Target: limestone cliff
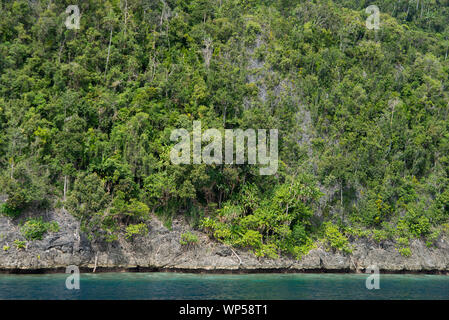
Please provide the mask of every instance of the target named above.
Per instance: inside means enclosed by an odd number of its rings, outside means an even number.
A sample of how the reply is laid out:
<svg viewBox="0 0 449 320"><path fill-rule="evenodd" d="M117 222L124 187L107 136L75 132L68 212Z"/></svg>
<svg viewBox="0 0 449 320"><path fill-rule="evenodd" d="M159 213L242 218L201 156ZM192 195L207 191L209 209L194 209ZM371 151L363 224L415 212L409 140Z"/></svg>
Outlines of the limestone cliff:
<svg viewBox="0 0 449 320"><path fill-rule="evenodd" d="M42 240L28 241L25 249L17 249L13 244L15 239L23 240L17 223L6 217L0 217L0 247L9 246L9 250L0 250L0 269L4 272L43 272L62 271L69 265L76 265L85 271L127 270L150 271L174 270L193 272L205 271L214 272L360 272L372 265L377 265L382 272L425 272L446 273L449 269L449 241L444 239L439 241L435 247L429 248L421 241L417 240L411 243L412 256L408 257L401 256L392 242L387 241L379 244L365 240L356 240L352 242L354 249L352 255L335 252L329 252L321 248L312 249L309 254L298 260L291 257L283 257L279 259L258 259L249 251L233 249L211 240L206 235L192 230L183 220L174 220L171 230L167 229L157 218L153 218L149 225L149 233L131 242L123 239L110 243L97 243L89 241L84 234L79 232L79 222L69 214L60 210L45 213L46 218L57 221L60 227L59 233L47 233ZM180 244L181 234L187 231L195 232L199 239L198 244L187 247Z"/></svg>

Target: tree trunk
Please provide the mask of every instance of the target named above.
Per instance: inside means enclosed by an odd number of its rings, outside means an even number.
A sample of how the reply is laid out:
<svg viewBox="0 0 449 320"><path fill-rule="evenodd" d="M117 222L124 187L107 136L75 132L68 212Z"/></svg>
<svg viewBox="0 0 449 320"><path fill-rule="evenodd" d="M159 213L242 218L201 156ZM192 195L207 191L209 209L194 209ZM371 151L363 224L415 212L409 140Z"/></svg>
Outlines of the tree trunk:
<svg viewBox="0 0 449 320"><path fill-rule="evenodd" d="M108 66L110 55L110 50L112 38L112 33L113 29L111 25L110 36L108 48L107 61L106 60L105 73L104 78L106 78L106 77Z"/></svg>
<svg viewBox="0 0 449 320"><path fill-rule="evenodd" d="M125 0L125 6L124 21L125 19L124 24L125 24L124 29L124 39L126 39L127 24L128 16L128 4L127 0Z"/></svg>
<svg viewBox="0 0 449 320"><path fill-rule="evenodd" d="M12 158L11 160L11 168L10 175L10 179L13 179L14 167L14 162Z"/></svg>
<svg viewBox="0 0 449 320"><path fill-rule="evenodd" d="M98 251L95 256L95 262L94 266L93 273L95 273L97 267L98 257Z"/></svg>
<svg viewBox="0 0 449 320"><path fill-rule="evenodd" d="M64 183L63 198L63 199L64 204L66 200L66 196L68 188L68 179L66 174L64 177ZM64 205L63 204L63 209L65 209Z"/></svg>
<svg viewBox="0 0 449 320"><path fill-rule="evenodd" d="M342 219L344 223L344 215L343 200L343 190L342 181L340 181L340 199L341 209Z"/></svg>

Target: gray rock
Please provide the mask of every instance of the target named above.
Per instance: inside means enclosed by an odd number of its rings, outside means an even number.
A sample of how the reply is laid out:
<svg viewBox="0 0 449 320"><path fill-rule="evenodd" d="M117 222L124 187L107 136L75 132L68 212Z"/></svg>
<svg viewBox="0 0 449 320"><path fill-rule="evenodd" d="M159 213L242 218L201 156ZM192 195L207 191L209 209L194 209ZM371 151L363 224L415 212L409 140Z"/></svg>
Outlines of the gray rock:
<svg viewBox="0 0 449 320"><path fill-rule="evenodd" d="M215 254L223 257L227 257L232 255L233 254L231 249L225 246L220 246L222 247L218 247L215 251Z"/></svg>
<svg viewBox="0 0 449 320"><path fill-rule="evenodd" d="M351 255L328 251L323 248L313 249L299 260L285 256L278 259L257 258L249 251L233 249L211 240L204 234L193 230L181 219L175 219L170 231L157 219L153 218L149 225L149 234L129 242L122 236L114 243L92 243L80 230L79 222L69 214L62 211L46 212L44 218L58 221L61 230L56 233L49 233L41 240L27 242L27 248L23 250L17 249L13 244L15 239L24 240L17 223L6 217L0 216L0 269L4 271L21 269L32 270L47 270L62 269L70 265L76 265L82 268L104 268L113 270L120 269L138 268L142 270L161 270L174 269L196 271L234 271L238 272L265 271L293 272L298 271L337 271L360 272L369 267L375 265L382 271L393 272L449 272L449 242L445 239L440 239L435 247L428 248L423 241L416 240L411 243L412 256L408 257L401 256L391 241L386 241L379 244L365 239L352 240L353 250ZM196 245L184 246L180 244L181 234L188 231L195 233L200 241ZM11 246L9 250L2 250L5 245Z"/></svg>

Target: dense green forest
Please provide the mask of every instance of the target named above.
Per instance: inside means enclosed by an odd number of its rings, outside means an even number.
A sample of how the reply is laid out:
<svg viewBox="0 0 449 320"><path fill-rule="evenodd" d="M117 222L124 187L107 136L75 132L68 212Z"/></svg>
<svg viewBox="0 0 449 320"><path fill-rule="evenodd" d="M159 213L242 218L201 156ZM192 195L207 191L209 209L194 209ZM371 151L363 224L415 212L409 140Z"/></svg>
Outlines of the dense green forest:
<svg viewBox="0 0 449 320"><path fill-rule="evenodd" d="M80 220L85 233L99 241L116 241L124 232L128 238L148 233L147 222L156 215L169 227L172 218L181 215L198 230L223 243L252 250L257 256L275 258L284 253L299 257L318 244L351 253L351 240L362 236L376 241L393 240L402 255L410 255L409 241L421 237L431 246L449 231L449 57L449 0L290 0L92 0L66 1L38 0L0 0L0 193L8 197L0 212L19 221L23 210L64 208ZM201 120L203 129L270 128L279 129L279 169L275 175L259 175L258 165L175 165L170 162L171 133L174 128L192 129L192 121ZM21 223L30 240L58 227L37 217ZM67 6L77 4L81 12L80 29L66 28ZM373 4L380 8L380 29L367 29L365 22L369 15L364 9ZM187 235L183 241L195 241L194 235Z"/></svg>

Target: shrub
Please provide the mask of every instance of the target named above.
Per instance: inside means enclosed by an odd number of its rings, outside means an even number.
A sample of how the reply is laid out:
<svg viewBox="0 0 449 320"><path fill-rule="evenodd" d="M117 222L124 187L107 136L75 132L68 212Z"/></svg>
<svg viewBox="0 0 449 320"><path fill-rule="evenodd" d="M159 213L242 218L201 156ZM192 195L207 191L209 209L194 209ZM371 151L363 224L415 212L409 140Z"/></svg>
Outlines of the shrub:
<svg viewBox="0 0 449 320"><path fill-rule="evenodd" d="M368 230L363 229L355 227L345 227L344 231L345 231L346 234L351 235L358 238L361 238L370 236L370 231Z"/></svg>
<svg viewBox="0 0 449 320"><path fill-rule="evenodd" d="M199 239L198 239L197 235L194 234L190 232L185 232L187 233L183 233L181 236L180 244L186 246L194 245L194 244L198 243Z"/></svg>
<svg viewBox="0 0 449 320"><path fill-rule="evenodd" d="M372 232L372 237L375 241L379 243L380 242L388 239L388 234L386 230L380 230L374 229Z"/></svg>
<svg viewBox="0 0 449 320"><path fill-rule="evenodd" d="M118 240L118 235L113 231L106 229L107 230L102 230L104 233L104 240L107 242L113 242Z"/></svg>
<svg viewBox="0 0 449 320"><path fill-rule="evenodd" d="M13 208L7 205L9 204L5 203L2 203L4 204L0 204L0 214L2 214L11 218L15 218L19 216L22 210L17 208Z"/></svg>
<svg viewBox="0 0 449 320"><path fill-rule="evenodd" d="M397 240L397 244L400 246L405 247L409 246L409 239L406 237L399 237Z"/></svg>
<svg viewBox="0 0 449 320"><path fill-rule="evenodd" d="M408 247L404 247L402 248L398 248L399 253L403 256L407 257L411 256L412 252L411 254L411 249Z"/></svg>
<svg viewBox="0 0 449 320"><path fill-rule="evenodd" d="M8 198L6 202L7 205L12 211L20 213L28 204L30 200L28 198L26 193L24 189L18 187L8 192Z"/></svg>
<svg viewBox="0 0 449 320"><path fill-rule="evenodd" d="M439 238L441 234L442 231L438 229L435 230L427 236L426 243L426 244L428 247L432 247L436 242Z"/></svg>
<svg viewBox="0 0 449 320"><path fill-rule="evenodd" d="M54 232L59 232L59 225L55 222L47 223L43 222L42 217L36 219L32 218L25 222L21 228L21 232L27 240L42 240L44 234L49 231Z"/></svg>
<svg viewBox="0 0 449 320"><path fill-rule="evenodd" d="M410 239L407 237L402 236L402 237L397 238L397 248L396 248L401 255L407 257L411 255L411 250L409 246L410 242Z"/></svg>
<svg viewBox="0 0 449 320"><path fill-rule="evenodd" d="M254 253L257 257L265 257L265 256L271 259L275 259L279 258L279 256L277 252L277 248L276 245L272 244L262 244L261 247L255 250Z"/></svg>
<svg viewBox="0 0 449 320"><path fill-rule="evenodd" d="M262 238L261 234L257 231L253 230L248 230L241 238L236 241L236 245L243 247L249 247L260 248L262 245Z"/></svg>
<svg viewBox="0 0 449 320"><path fill-rule="evenodd" d="M246 33L247 37L246 39L250 44L254 43L255 40L258 34L260 34L262 29L260 24L254 21L250 21L252 20L248 21L246 28Z"/></svg>
<svg viewBox="0 0 449 320"><path fill-rule="evenodd" d="M232 235L232 233L230 229L230 225L222 223L208 217L202 220L200 226L207 233L212 236L216 239L223 242L233 242L231 241Z"/></svg>
<svg viewBox="0 0 449 320"><path fill-rule="evenodd" d="M57 222L56 221L52 221L54 222L51 222L47 224L48 226L48 231L52 232L54 233L59 232L60 228Z"/></svg>
<svg viewBox="0 0 449 320"><path fill-rule="evenodd" d="M4 245L3 248L4 251L7 252L8 252L8 251L10 248L10 246L6 245Z"/></svg>
<svg viewBox="0 0 449 320"><path fill-rule="evenodd" d="M26 239L29 240L41 240L44 234L46 233L47 229L42 219L41 218L39 219L31 219L26 222L25 223L21 228L21 232Z"/></svg>
<svg viewBox="0 0 449 320"><path fill-rule="evenodd" d="M134 239L135 236L140 235L146 235L148 232L148 227L143 223L139 223L141 224L131 224L126 227L126 239Z"/></svg>
<svg viewBox="0 0 449 320"><path fill-rule="evenodd" d="M325 238L331 248L348 253L352 252L352 249L350 247L348 239L339 231L338 227L330 222L328 222L324 224L324 228Z"/></svg>
<svg viewBox="0 0 449 320"><path fill-rule="evenodd" d="M14 245L15 245L17 249L25 249L26 245L26 241L21 241L17 239L15 240L14 241Z"/></svg>
<svg viewBox="0 0 449 320"><path fill-rule="evenodd" d="M355 210L356 213L352 220L356 220L366 226L372 227L381 225L382 223L390 218L393 212L393 210L388 202L384 201L381 195L371 191L361 200L359 208Z"/></svg>
<svg viewBox="0 0 449 320"><path fill-rule="evenodd" d="M419 237L426 235L430 232L430 223L429 219L425 216L416 214L416 213L412 211L407 216L407 220L410 232L414 235L414 236Z"/></svg>
<svg viewBox="0 0 449 320"><path fill-rule="evenodd" d="M297 244L301 244L299 245L306 243L309 238L308 236L305 228L303 224L298 223L294 225L291 235L292 238L296 245Z"/></svg>
<svg viewBox="0 0 449 320"><path fill-rule="evenodd" d="M307 255L310 251L311 250L316 247L316 246L311 239L307 239L309 240L304 244L300 246L294 246L290 251L295 257L296 259L300 259L302 256Z"/></svg>

